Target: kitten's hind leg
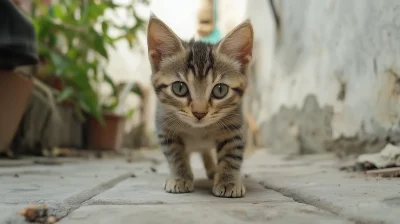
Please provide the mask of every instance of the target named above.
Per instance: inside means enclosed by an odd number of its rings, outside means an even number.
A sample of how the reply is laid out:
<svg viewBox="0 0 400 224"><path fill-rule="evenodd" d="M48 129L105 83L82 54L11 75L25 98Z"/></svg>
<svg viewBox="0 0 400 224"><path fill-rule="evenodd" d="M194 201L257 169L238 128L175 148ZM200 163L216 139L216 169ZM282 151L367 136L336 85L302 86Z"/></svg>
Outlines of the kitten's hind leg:
<svg viewBox="0 0 400 224"><path fill-rule="evenodd" d="M212 150L208 150L201 153L203 161L203 162L207 175L207 176L209 179L213 179L216 171L216 162L213 155L213 151Z"/></svg>
<svg viewBox="0 0 400 224"><path fill-rule="evenodd" d="M169 193L188 193L194 191L193 178L193 174L190 165L190 160L189 155L185 149L183 143L180 139L167 138L163 136L159 136L162 150L168 162L170 170L170 177L166 181L164 187L165 191Z"/></svg>

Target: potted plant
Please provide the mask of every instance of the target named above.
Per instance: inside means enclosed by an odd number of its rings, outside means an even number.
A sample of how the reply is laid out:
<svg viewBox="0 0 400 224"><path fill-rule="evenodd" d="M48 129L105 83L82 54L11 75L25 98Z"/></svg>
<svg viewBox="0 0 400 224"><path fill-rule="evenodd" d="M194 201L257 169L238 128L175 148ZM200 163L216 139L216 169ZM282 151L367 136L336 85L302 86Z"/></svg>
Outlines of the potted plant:
<svg viewBox="0 0 400 224"><path fill-rule="evenodd" d="M117 113L114 111L119 104L120 98L119 92L114 83L111 79L107 81L112 87L112 94L102 101L101 100L102 112L102 120L98 119L93 116L88 116L88 144L89 148L108 150L113 150L117 149L121 147L125 124L125 114Z"/></svg>
<svg viewBox="0 0 400 224"><path fill-rule="evenodd" d="M109 47L115 47L116 41L126 40L132 48L136 40L136 34L145 27L145 23L135 12L136 3L147 3L147 1L132 0L130 4L124 5L114 4L112 0L104 1L96 1L83 0L79 1L60 1L47 8L39 1L35 1L31 11L38 38L42 67L39 78L60 91L58 99L60 103L68 102L69 106L75 107L82 120L86 120L88 127L87 140L90 148L105 149L117 149L120 145L125 115L116 114L112 111L117 107L120 98L117 87L110 76L106 71L106 66L108 62ZM122 8L133 16L135 20L135 24L131 26L125 25L119 25L104 16L107 10L114 12ZM108 100L104 102L100 100L98 86L108 84L112 90ZM119 30L120 36L109 36L109 29Z"/></svg>

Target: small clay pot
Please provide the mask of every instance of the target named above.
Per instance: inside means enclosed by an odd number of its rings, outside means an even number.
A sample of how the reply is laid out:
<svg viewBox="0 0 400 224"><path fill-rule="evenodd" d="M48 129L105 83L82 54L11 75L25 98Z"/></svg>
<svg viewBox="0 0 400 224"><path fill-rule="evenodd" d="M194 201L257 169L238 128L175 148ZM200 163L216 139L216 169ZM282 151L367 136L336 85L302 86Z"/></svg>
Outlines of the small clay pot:
<svg viewBox="0 0 400 224"><path fill-rule="evenodd" d="M88 120L88 144L90 149L103 150L116 150L121 147L124 134L125 117L117 115L111 113L107 113L103 115L104 119L104 124L102 124L95 118L91 116Z"/></svg>

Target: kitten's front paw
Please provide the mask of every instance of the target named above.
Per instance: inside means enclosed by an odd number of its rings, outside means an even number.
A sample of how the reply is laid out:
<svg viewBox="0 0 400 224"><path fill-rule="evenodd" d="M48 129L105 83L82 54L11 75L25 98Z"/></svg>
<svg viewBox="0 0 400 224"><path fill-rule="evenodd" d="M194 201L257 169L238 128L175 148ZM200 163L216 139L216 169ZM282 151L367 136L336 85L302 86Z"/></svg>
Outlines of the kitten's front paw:
<svg viewBox="0 0 400 224"><path fill-rule="evenodd" d="M245 195L246 191L246 190L243 184L239 183L218 183L214 185L213 190L213 194L218 197L237 198L243 197Z"/></svg>
<svg viewBox="0 0 400 224"><path fill-rule="evenodd" d="M188 193L193 192L194 188L194 185L192 180L187 180L175 178L170 178L172 179L167 179L164 186L165 191L169 193Z"/></svg>

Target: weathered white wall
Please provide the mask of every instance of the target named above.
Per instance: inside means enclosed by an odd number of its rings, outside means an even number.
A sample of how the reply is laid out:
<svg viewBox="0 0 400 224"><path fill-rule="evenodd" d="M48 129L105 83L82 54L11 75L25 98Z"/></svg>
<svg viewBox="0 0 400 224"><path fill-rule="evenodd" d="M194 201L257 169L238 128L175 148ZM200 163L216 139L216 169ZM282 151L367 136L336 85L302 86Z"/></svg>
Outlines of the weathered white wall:
<svg viewBox="0 0 400 224"><path fill-rule="evenodd" d="M256 32L256 42L254 71L255 87L249 98L255 100L253 111L256 115L261 126L265 145L275 151L290 152L315 152L329 150L353 152L376 151L389 141L397 142L400 117L400 57L400 2L395 0L376 1L370 0L276 0L274 4L280 21L280 28L276 28L269 2L265 0L248 1L248 14L252 19Z"/></svg>

